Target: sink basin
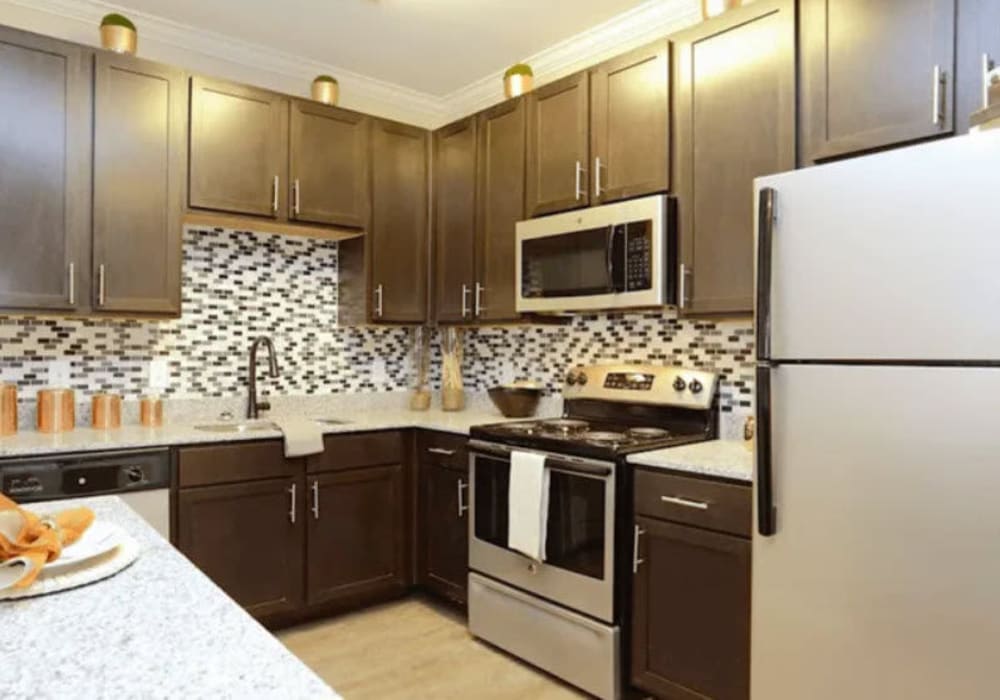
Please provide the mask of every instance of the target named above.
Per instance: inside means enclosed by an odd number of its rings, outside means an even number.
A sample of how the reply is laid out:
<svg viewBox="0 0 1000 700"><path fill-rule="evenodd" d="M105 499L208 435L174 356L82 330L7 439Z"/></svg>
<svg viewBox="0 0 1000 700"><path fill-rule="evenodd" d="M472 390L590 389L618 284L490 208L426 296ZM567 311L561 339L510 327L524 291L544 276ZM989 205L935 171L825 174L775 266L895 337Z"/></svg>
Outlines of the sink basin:
<svg viewBox="0 0 1000 700"><path fill-rule="evenodd" d="M227 433L240 433L253 431L276 430L277 426L273 423L269 421L242 421L240 422L226 422L210 424L196 425L195 429L208 432Z"/></svg>
<svg viewBox="0 0 1000 700"><path fill-rule="evenodd" d="M331 418L314 418L313 420L321 424L328 425L340 425L349 423L349 421L341 419Z"/></svg>

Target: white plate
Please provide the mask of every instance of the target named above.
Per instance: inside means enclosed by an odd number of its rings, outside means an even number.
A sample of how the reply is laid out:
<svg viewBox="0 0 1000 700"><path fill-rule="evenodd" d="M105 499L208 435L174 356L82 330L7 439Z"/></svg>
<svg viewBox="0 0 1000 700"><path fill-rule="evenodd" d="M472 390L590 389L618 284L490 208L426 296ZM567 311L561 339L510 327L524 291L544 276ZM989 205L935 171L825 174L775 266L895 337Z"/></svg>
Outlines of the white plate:
<svg viewBox="0 0 1000 700"><path fill-rule="evenodd" d="M64 547L58 559L44 565L42 571L46 574L56 574L62 571L78 565L83 562L111 551L121 543L122 539L120 529L111 523L95 520L79 539L71 545Z"/></svg>

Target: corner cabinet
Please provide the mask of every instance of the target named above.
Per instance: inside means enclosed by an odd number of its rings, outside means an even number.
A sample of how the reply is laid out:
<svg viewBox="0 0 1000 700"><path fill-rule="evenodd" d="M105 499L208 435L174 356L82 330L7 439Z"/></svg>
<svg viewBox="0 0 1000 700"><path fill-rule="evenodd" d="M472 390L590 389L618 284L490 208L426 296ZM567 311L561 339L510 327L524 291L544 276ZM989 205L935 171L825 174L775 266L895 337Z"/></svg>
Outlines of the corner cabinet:
<svg viewBox="0 0 1000 700"><path fill-rule="evenodd" d="M467 440L462 436L439 433L422 432L418 442L418 582L428 590L447 600L460 605L465 605L467 598L469 523L469 486Z"/></svg>
<svg viewBox="0 0 1000 700"><path fill-rule="evenodd" d="M754 222L753 181L756 177L796 168L795 6L793 0L758 0L752 4L733 10L674 36L675 68L674 118L676 125L674 180L678 201L679 237L678 304L682 314L750 313L753 309L753 234Z"/></svg>
<svg viewBox="0 0 1000 700"><path fill-rule="evenodd" d="M370 259L372 320L379 322L422 323L427 319L428 277L428 202L429 145L428 132L420 128L383 120L374 120L372 139L372 194L373 206Z"/></svg>
<svg viewBox="0 0 1000 700"><path fill-rule="evenodd" d="M809 163L953 133L955 129L955 40L956 0L897 0L878 2L867 0L800 0L801 60L804 161ZM958 116L967 122L968 114Z"/></svg>

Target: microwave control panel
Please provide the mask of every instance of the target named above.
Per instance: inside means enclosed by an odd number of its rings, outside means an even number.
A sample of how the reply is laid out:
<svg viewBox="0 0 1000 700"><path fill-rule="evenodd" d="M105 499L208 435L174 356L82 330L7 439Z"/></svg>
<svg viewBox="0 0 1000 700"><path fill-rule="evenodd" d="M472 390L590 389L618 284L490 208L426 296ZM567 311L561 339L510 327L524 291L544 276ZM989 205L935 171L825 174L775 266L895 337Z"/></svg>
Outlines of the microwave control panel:
<svg viewBox="0 0 1000 700"><path fill-rule="evenodd" d="M625 227L626 232L627 290L632 291L644 290L652 288L652 243L650 232L649 222L636 222Z"/></svg>

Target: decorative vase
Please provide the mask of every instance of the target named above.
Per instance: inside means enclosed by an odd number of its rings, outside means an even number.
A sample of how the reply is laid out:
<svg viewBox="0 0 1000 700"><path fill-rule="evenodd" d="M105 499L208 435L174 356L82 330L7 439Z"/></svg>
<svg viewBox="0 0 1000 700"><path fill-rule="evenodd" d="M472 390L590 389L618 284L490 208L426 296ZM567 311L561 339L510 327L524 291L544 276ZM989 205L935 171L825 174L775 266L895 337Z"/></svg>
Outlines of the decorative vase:
<svg viewBox="0 0 1000 700"><path fill-rule="evenodd" d="M533 72L530 66L526 64L520 63L509 67L504 75L504 91L506 98L513 98L529 92L533 89Z"/></svg>
<svg viewBox="0 0 1000 700"><path fill-rule="evenodd" d="M704 19L709 19L717 16L729 10L734 9L743 5L751 0L701 0L702 15Z"/></svg>
<svg viewBox="0 0 1000 700"><path fill-rule="evenodd" d="M441 330L442 371L441 388L441 406L444 411L462 411L465 406L465 395L461 370L463 358L463 345L462 328L448 327Z"/></svg>
<svg viewBox="0 0 1000 700"><path fill-rule="evenodd" d="M17 386L11 383L0 383L0 436L14 435L17 431L18 425Z"/></svg>
<svg viewBox="0 0 1000 700"><path fill-rule="evenodd" d="M311 87L311 96L313 100L330 105L336 105L339 99L339 84L337 80L328 75L319 75L313 81Z"/></svg>
<svg viewBox="0 0 1000 700"><path fill-rule="evenodd" d="M409 406L411 411L424 411L430 408L432 396L428 381L429 356L430 352L429 341L429 329L418 326L410 329L410 336L411 346L410 350L411 366L411 392Z"/></svg>
<svg viewBox="0 0 1000 700"><path fill-rule="evenodd" d="M108 14L102 19L100 27L101 43L103 48L117 53L130 54L135 54L137 50L137 31L135 25L127 18L119 14Z"/></svg>

